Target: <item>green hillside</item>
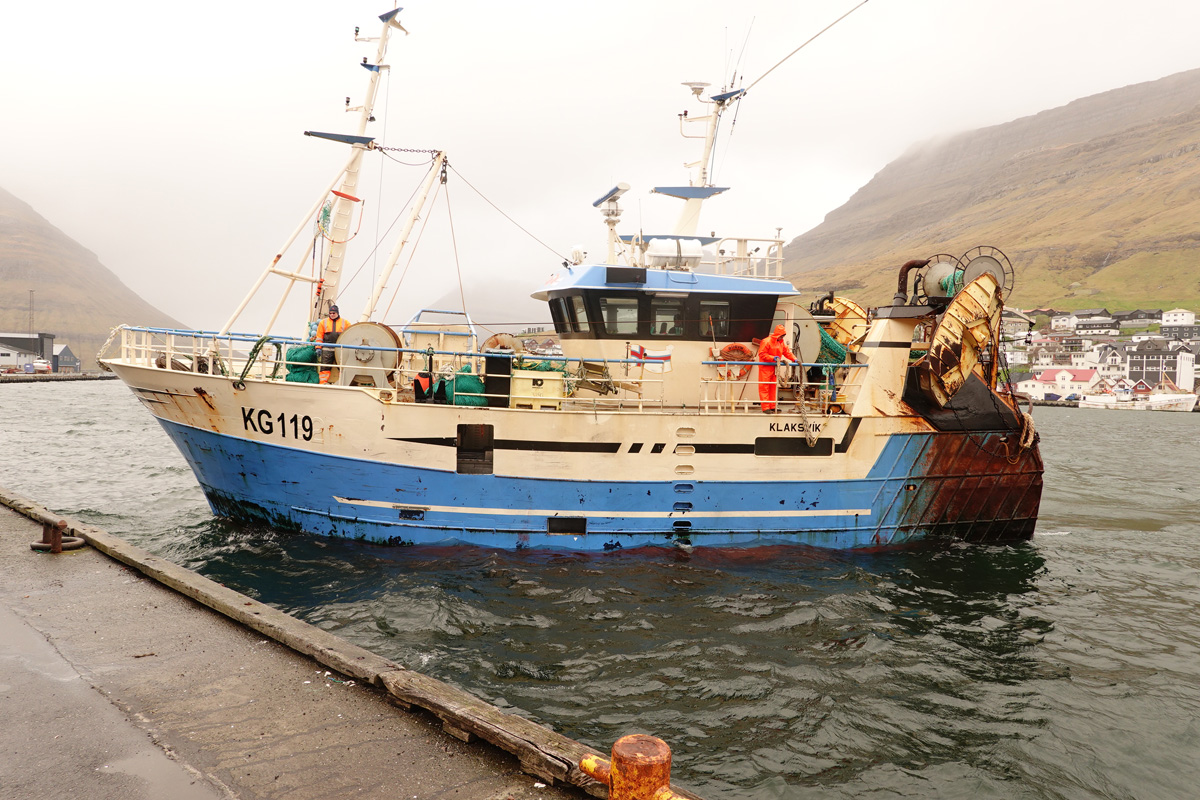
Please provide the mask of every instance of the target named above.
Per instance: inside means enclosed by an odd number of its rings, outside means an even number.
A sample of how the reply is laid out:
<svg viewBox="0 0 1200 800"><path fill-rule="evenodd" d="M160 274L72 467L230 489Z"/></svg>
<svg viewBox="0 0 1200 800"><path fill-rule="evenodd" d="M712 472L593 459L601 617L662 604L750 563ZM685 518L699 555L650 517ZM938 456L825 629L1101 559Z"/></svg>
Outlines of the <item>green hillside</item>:
<svg viewBox="0 0 1200 800"><path fill-rule="evenodd" d="M1043 114L916 148L887 167L824 223L791 243L786 250L785 272L805 291L845 287L848 294L873 305L888 302L896 287L896 267L907 260L944 252L957 256L982 243L998 247L1009 256L1017 273L1011 304L1069 309L1104 306L1112 310L1177 306L1200 309L1200 107L1200 70L1095 96Z"/></svg>

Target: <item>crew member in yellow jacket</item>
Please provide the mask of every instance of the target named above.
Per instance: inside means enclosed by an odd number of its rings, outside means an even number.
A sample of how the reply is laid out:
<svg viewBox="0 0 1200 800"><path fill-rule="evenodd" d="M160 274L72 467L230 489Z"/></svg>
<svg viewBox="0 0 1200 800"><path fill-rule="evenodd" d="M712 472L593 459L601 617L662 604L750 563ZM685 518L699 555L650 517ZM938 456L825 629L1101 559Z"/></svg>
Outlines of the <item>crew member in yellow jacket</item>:
<svg viewBox="0 0 1200 800"><path fill-rule="evenodd" d="M321 367L319 373L319 382L324 385L329 382L331 375L331 367L336 361L334 348L322 348L322 343L335 344L338 338L348 327L348 323L340 317L340 313L337 305L331 305L327 317L320 319L314 338L317 343L317 349L320 354Z"/></svg>

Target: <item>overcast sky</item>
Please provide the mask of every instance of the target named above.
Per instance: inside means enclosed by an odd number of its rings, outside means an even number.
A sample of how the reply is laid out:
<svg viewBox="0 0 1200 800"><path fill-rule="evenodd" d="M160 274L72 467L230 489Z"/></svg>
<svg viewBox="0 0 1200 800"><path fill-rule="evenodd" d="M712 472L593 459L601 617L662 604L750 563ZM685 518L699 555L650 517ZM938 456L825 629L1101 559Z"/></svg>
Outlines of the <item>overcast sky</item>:
<svg viewBox="0 0 1200 800"><path fill-rule="evenodd" d="M346 96L359 103L367 75L357 64L375 45L353 42L353 27L375 37L387 1L213 0L202 3L68 2L6 4L0 42L0 184L86 247L142 297L189 326L219 328L347 156L343 146L302 136L305 129L352 132L357 118L343 111ZM647 194L651 186L687 184L684 162L698 159L697 142L678 137L678 112L702 113L680 82L749 83L860 0L655 0L462 2L413 0L398 17L412 35L395 33L372 133L385 146L446 149L455 171L550 248L513 226L452 175L449 212L441 196L387 320L400 321L416 308L457 289L457 272L478 296L525 295L543 282L575 244L601 257L606 232L592 202L619 180L630 183L622 230L670 231L679 201ZM759 83L726 121L716 160L716 182L733 190L707 204L700 228L728 235L795 237L814 226L909 145L932 137L1004 122L1095 93L1200 67L1200 3L1184 0L872 0ZM385 255L369 255L376 232L392 223L422 172L368 153L362 186L367 201L361 232L347 260L343 311L356 318ZM262 325L283 284L274 278L238 329ZM468 290L469 311L486 323L496 310ZM277 332L299 332L292 320Z"/></svg>

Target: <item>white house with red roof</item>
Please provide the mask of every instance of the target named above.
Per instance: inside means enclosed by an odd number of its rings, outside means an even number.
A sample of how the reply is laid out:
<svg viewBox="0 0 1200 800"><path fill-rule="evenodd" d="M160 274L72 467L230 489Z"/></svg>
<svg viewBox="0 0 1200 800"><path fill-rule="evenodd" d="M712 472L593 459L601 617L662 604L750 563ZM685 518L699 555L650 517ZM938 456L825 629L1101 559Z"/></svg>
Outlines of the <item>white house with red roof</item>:
<svg viewBox="0 0 1200 800"><path fill-rule="evenodd" d="M1032 378L1018 383L1017 390L1035 400L1050 400L1065 399L1073 395L1079 396L1092 391L1101 378L1095 368L1064 368L1045 369Z"/></svg>

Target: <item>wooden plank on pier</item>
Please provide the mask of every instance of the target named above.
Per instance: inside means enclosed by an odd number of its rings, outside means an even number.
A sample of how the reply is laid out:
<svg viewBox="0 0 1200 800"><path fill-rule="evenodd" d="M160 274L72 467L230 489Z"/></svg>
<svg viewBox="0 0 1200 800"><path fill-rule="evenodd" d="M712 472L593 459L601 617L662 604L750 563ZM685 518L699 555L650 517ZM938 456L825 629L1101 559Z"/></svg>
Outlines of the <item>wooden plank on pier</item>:
<svg viewBox="0 0 1200 800"><path fill-rule="evenodd" d="M380 680L389 693L405 703L421 707L435 714L448 728L476 736L516 756L526 770L548 781L560 781L579 786L599 796L598 785L579 770L578 763L582 757L596 753L582 744L522 717L507 713L458 688L410 670L381 673Z"/></svg>

